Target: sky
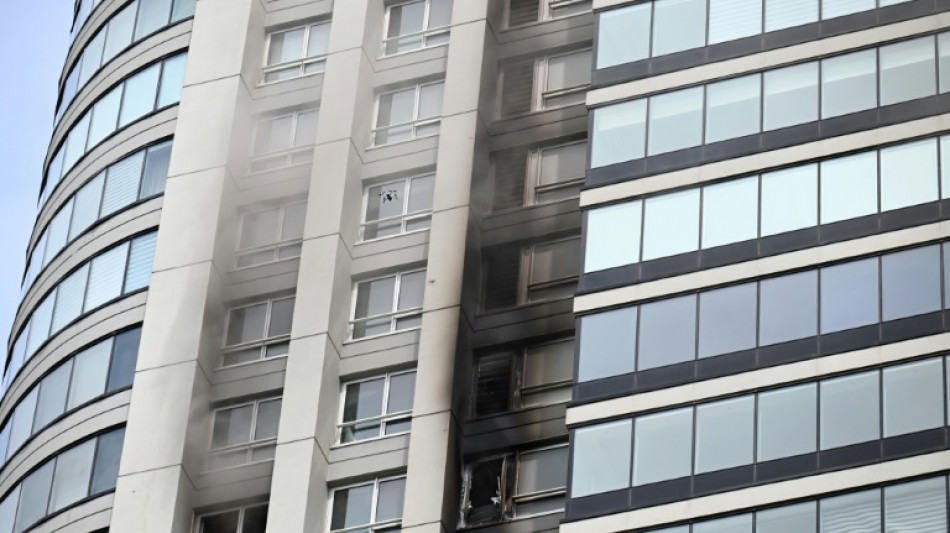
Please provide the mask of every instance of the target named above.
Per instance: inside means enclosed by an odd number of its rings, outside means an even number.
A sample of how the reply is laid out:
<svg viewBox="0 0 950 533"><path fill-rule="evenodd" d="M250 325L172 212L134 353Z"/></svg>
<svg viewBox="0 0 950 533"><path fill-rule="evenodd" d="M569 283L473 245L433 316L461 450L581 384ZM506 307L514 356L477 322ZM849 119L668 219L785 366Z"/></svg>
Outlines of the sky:
<svg viewBox="0 0 950 533"><path fill-rule="evenodd" d="M0 266L0 337L6 342L19 300L21 278L25 261L25 251L35 219L42 165L51 135L57 94L57 85L69 43L69 31L72 0L28 0L7 2L0 20L0 100L0 159L3 163L0 173L0 220L4 221L0 235Z"/></svg>

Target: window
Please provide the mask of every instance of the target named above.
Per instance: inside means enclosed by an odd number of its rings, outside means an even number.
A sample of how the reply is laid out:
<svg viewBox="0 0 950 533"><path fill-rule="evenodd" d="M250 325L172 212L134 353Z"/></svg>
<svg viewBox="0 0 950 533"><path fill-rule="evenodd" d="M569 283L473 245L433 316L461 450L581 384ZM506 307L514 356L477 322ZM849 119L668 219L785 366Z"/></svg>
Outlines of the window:
<svg viewBox="0 0 950 533"><path fill-rule="evenodd" d="M537 153L537 168L528 181L527 204L537 204L559 201L565 199L578 197L585 178L586 170L587 141L581 141L560 145L540 148Z"/></svg>
<svg viewBox="0 0 950 533"><path fill-rule="evenodd" d="M769 71L764 74L764 117L763 130L767 131L818 120L818 64L813 62Z"/></svg>
<svg viewBox="0 0 950 533"><path fill-rule="evenodd" d="M387 6L385 22L385 35L382 45L382 51L384 56L440 45L448 43L453 0L419 0L399 3Z"/></svg>
<svg viewBox="0 0 950 533"><path fill-rule="evenodd" d="M659 2L654 2L653 39L653 55L656 56L704 46L706 39L706 0L664 0Z"/></svg>
<svg viewBox="0 0 950 533"><path fill-rule="evenodd" d="M341 413L341 422L338 426L338 443L345 443L408 432L411 426L411 416L415 386L416 371L392 373L381 376L344 384L342 388Z"/></svg>
<svg viewBox="0 0 950 533"><path fill-rule="evenodd" d="M424 230L430 228L435 175L430 174L421 176L411 177L368 187L365 191L364 204L364 221L361 227L361 238L365 241Z"/></svg>
<svg viewBox="0 0 950 533"><path fill-rule="evenodd" d="M263 71L263 79L265 83L283 80L323 72L325 68L325 57L327 53L330 29L330 21L323 21L296 28L273 32L268 34Z"/></svg>
<svg viewBox="0 0 950 533"><path fill-rule="evenodd" d="M256 533L263 532L266 526L268 510L268 505L264 503L221 512L211 513L199 517L199 525L196 533Z"/></svg>
<svg viewBox="0 0 950 533"><path fill-rule="evenodd" d="M696 295L687 295L679 297L661 300L642 305L640 309L640 332L637 367L637 371L689 361L695 359L696 341Z"/></svg>
<svg viewBox="0 0 950 533"><path fill-rule="evenodd" d="M512 27L539 21L566 17L578 14L591 12L592 6L592 0L508 0L507 21L507 26Z"/></svg>
<svg viewBox="0 0 950 533"><path fill-rule="evenodd" d="M300 256L307 202L298 202L285 204L258 211L244 213L241 217L236 260L236 268L243 268Z"/></svg>
<svg viewBox="0 0 950 533"><path fill-rule="evenodd" d="M947 519L946 515L947 499L945 479L941 478L932 478L886 487L884 489L884 509L885 531L917 531L923 533L938 533L947 530Z"/></svg>
<svg viewBox="0 0 950 533"><path fill-rule="evenodd" d="M316 108L294 112L289 114L261 119L256 123L250 167L252 173L311 162L313 154L312 146L315 141L319 112Z"/></svg>
<svg viewBox="0 0 950 533"><path fill-rule="evenodd" d="M567 444L543 448L520 451L480 460L466 466L463 476L463 494L462 521L459 528L506 521L514 518L558 512L563 509L567 477L568 449Z"/></svg>
<svg viewBox="0 0 950 533"><path fill-rule="evenodd" d="M866 50L827 59L821 61L822 95L822 118L838 116L872 108L877 105L877 96L875 75L877 67L876 50Z"/></svg>
<svg viewBox="0 0 950 533"><path fill-rule="evenodd" d="M747 283L723 288L706 291L700 294L699 303L699 331L698 358L709 357L755 348L756 344L756 331L758 287L756 283Z"/></svg>
<svg viewBox="0 0 950 533"><path fill-rule="evenodd" d="M520 285L522 289L521 301L526 303L570 297L574 294L579 266L580 248L580 237L576 237L558 241L533 244L527 247L524 252L521 280Z"/></svg>
<svg viewBox="0 0 950 533"><path fill-rule="evenodd" d="M281 407L281 397L258 400L239 405L221 408L214 412L210 454L208 464L208 470L216 470L253 462L269 460L274 458Z"/></svg>
<svg viewBox="0 0 950 533"><path fill-rule="evenodd" d="M362 531L378 531L387 530L391 527L397 529L401 522L404 503L406 476L398 477L377 479L371 482L333 489L330 499L330 531L350 530L365 527Z"/></svg>
<svg viewBox="0 0 950 533"><path fill-rule="evenodd" d="M760 128L761 75L752 75L709 84L706 90L706 119L705 142L710 143L758 133Z"/></svg>
<svg viewBox="0 0 950 533"><path fill-rule="evenodd" d="M758 395L757 460L761 462L810 453L816 451L817 433L817 384L806 384L800 386L790 387L762 393Z"/></svg>
<svg viewBox="0 0 950 533"><path fill-rule="evenodd" d="M579 319L580 327L580 343L578 373L578 381L586 381L633 372L637 347L637 321L638 307L628 307L584 316Z"/></svg>
<svg viewBox="0 0 950 533"><path fill-rule="evenodd" d="M820 500L820 532L843 531L881 531L881 490L870 490L847 494Z"/></svg>
<svg viewBox="0 0 950 533"><path fill-rule="evenodd" d="M883 369L883 430L884 438L937 428L944 426L943 409L920 409L919 406L940 406L943 402L942 396L944 387L942 361L938 358Z"/></svg>
<svg viewBox="0 0 950 533"><path fill-rule="evenodd" d="M702 143L703 127L703 103L704 91L702 86L671 92L649 98L649 116L648 155L660 154L696 146ZM671 3L680 0L666 0Z"/></svg>
<svg viewBox="0 0 950 533"><path fill-rule="evenodd" d="M586 248L584 256L584 272L592 272L638 262L640 258L640 239L642 232L642 201L634 201L588 210L586 214Z"/></svg>
<svg viewBox="0 0 950 533"><path fill-rule="evenodd" d="M881 436L880 407L879 372L874 371L821 381L820 386L820 449L824 450L877 439Z"/></svg>
<svg viewBox="0 0 950 533"><path fill-rule="evenodd" d="M697 474L727 469L752 463L754 454L754 431L755 399L753 395L704 404L696 407L696 439L695 470Z"/></svg>
<svg viewBox="0 0 950 533"><path fill-rule="evenodd" d="M439 134L443 97L444 81L439 81L420 85L378 95L376 105L376 119L371 141L372 145L377 146Z"/></svg>
<svg viewBox="0 0 950 533"><path fill-rule="evenodd" d="M662 481L688 476L691 472L693 408L685 408L638 417L635 421L636 430L635 435L633 463L633 486L640 486Z"/></svg>
<svg viewBox="0 0 950 533"><path fill-rule="evenodd" d="M425 284L425 270L400 273L357 283L354 290L353 317L351 324L351 338L356 339L419 327L421 323L421 315Z"/></svg>
<svg viewBox="0 0 950 533"><path fill-rule="evenodd" d="M590 82L592 53L590 49L545 58L540 65L542 85L539 89L540 102L537 106L538 109L546 109L581 103L585 101L585 91Z"/></svg>
<svg viewBox="0 0 950 533"><path fill-rule="evenodd" d="M228 314L224 353L222 366L228 366L255 361L272 357L287 355L295 301L294 297L274 298L265 301L231 309Z"/></svg>
<svg viewBox="0 0 950 533"><path fill-rule="evenodd" d="M502 413L512 409L538 407L570 401L573 370L574 340L570 338L524 346L517 349L481 355L475 365L473 411L474 417Z"/></svg>
<svg viewBox="0 0 950 533"><path fill-rule="evenodd" d="M577 498L593 494L630 487L632 432L632 420L622 420L575 429L573 437L573 451L571 497Z"/></svg>
<svg viewBox="0 0 950 533"><path fill-rule="evenodd" d="M647 58L650 54L650 28L653 2L643 2L636 4L602 12L599 16L599 27L597 43L597 69L601 69Z"/></svg>
<svg viewBox="0 0 950 533"><path fill-rule="evenodd" d="M597 168L644 157L646 143L647 99L638 99L593 110L593 132L591 142L591 168Z"/></svg>

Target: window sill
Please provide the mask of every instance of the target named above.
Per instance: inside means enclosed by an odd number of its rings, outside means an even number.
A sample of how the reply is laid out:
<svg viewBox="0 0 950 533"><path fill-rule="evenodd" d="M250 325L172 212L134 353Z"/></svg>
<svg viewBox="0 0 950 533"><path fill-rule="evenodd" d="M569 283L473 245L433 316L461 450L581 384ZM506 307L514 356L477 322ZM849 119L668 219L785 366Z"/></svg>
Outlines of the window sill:
<svg viewBox="0 0 950 533"><path fill-rule="evenodd" d="M441 132L433 134L418 136L408 139L382 144L372 144L366 148L366 152L376 151L380 149L402 145L416 141L439 137ZM441 124L441 120L437 123Z"/></svg>
<svg viewBox="0 0 950 533"><path fill-rule="evenodd" d="M414 230L392 235L370 239L361 239L356 242L356 246L372 244L381 243L403 237L418 234L430 231L431 227L421 228L423 229Z"/></svg>
<svg viewBox="0 0 950 533"><path fill-rule="evenodd" d="M331 446L331 450L337 450L350 448L356 445L364 444L382 441L392 438L409 435L411 434L411 430L406 431L357 440L345 443L337 441Z"/></svg>
<svg viewBox="0 0 950 533"><path fill-rule="evenodd" d="M417 326L415 327L409 328L372 335L356 338L348 337L343 343L344 345L355 344L360 342L384 338L399 334L421 330L421 326ZM421 317L423 311L419 310L419 316Z"/></svg>
<svg viewBox="0 0 950 533"><path fill-rule="evenodd" d="M324 75L326 71L319 71L281 79L272 81L264 81L261 79L255 87L259 89L267 89L281 84L287 82L315 77Z"/></svg>
<svg viewBox="0 0 950 533"><path fill-rule="evenodd" d="M427 46L422 46L418 48L411 50L389 54L382 52L380 54L377 58L379 60L385 60L399 58L403 57L426 50L431 50L445 47L446 49L450 43L446 42Z"/></svg>

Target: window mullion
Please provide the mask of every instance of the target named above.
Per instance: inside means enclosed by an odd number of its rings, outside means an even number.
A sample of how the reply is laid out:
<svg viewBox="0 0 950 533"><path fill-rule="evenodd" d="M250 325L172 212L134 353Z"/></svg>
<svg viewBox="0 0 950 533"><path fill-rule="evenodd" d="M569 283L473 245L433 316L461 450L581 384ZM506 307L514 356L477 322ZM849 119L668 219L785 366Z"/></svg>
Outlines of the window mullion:
<svg viewBox="0 0 950 533"><path fill-rule="evenodd" d="M379 491L380 481L378 477L373 483L373 492L371 500L370 519L370 524L376 523L377 514L376 510L377 510Z"/></svg>

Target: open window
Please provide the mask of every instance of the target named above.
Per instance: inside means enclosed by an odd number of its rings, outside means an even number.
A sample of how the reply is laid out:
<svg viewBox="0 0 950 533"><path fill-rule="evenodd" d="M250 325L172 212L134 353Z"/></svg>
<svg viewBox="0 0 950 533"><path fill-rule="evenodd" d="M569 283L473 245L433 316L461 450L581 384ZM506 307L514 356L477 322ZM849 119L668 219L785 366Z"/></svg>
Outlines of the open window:
<svg viewBox="0 0 950 533"><path fill-rule="evenodd" d="M460 528L503 522L518 518L560 512L564 507L568 465L568 447L566 443L547 447L511 452L471 462L465 468L463 474L463 499L461 507Z"/></svg>
<svg viewBox="0 0 950 533"><path fill-rule="evenodd" d="M282 398L278 397L258 400L220 408L214 412L208 470L217 470L248 463L269 460L274 458Z"/></svg>
<svg viewBox="0 0 950 533"><path fill-rule="evenodd" d="M230 309L228 313L222 366L228 366L256 361L267 358L288 355L289 344L295 300L294 296L270 299Z"/></svg>
<svg viewBox="0 0 950 533"><path fill-rule="evenodd" d="M478 358L475 365L472 408L474 417L504 413L511 410L563 403L571 400L574 352L574 338L567 338L547 342L530 344L516 349L486 353Z"/></svg>
<svg viewBox="0 0 950 533"><path fill-rule="evenodd" d="M204 514L198 518L198 525L196 533L259 533L265 531L268 511L267 503L251 505L238 508Z"/></svg>

